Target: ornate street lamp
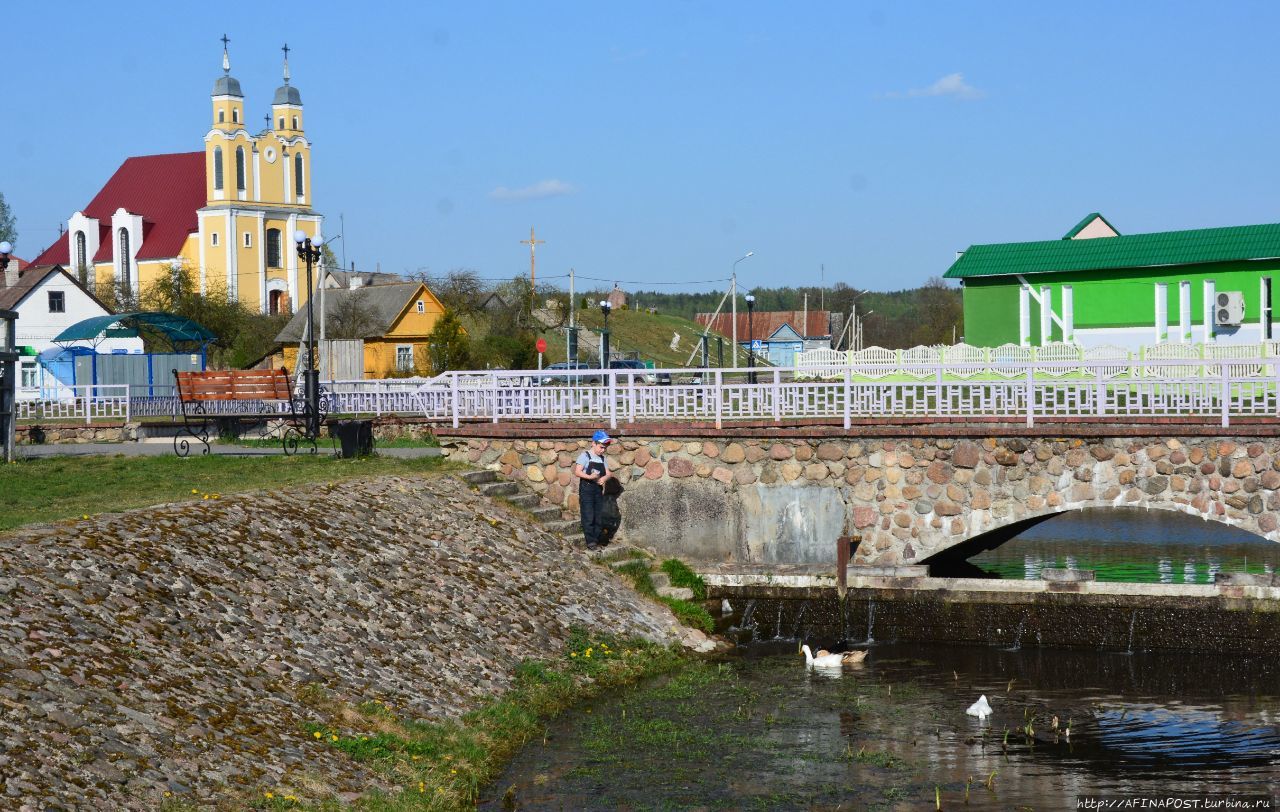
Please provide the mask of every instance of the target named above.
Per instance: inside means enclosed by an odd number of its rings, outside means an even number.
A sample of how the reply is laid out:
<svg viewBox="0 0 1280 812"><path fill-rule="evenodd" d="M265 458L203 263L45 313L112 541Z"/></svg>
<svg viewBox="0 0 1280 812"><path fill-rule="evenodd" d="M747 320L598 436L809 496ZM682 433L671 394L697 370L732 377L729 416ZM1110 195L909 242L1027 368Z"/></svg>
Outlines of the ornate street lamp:
<svg viewBox="0 0 1280 812"><path fill-rule="evenodd" d="M748 310L748 337L749 347L747 360L749 370L749 383L754 384L757 382L756 373L754 369L755 365L755 343L753 325L753 315L755 300L754 294L748 293L745 297Z"/></svg>
<svg viewBox="0 0 1280 812"><path fill-rule="evenodd" d="M319 436L320 429L319 410L319 372L317 368L313 308L312 271L314 263L318 263L322 255L321 249L322 241L313 243L309 235L298 229L294 234L298 256L305 261L307 292L307 356L304 374L304 398L306 405L306 416L307 438L313 441Z"/></svg>
<svg viewBox="0 0 1280 812"><path fill-rule="evenodd" d="M610 333L608 327L608 319L612 306L608 300L600 300L599 305L603 316L604 326L601 332L601 369L609 369L609 339Z"/></svg>

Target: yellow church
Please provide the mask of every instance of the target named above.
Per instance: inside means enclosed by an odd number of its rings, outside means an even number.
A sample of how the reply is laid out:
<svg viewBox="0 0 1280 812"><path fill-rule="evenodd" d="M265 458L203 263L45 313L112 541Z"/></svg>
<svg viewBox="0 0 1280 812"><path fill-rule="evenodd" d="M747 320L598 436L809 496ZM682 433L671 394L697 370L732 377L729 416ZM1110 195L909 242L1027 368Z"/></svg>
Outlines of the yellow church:
<svg viewBox="0 0 1280 812"><path fill-rule="evenodd" d="M197 278L202 292L220 289L261 313L291 313L308 297L305 265L296 252L293 234L300 230L316 241L322 240L323 217L312 208L311 145L305 134L303 105L298 88L290 84L287 44L284 48L283 84L275 90L268 127L252 134L240 82L230 74L229 40L223 36L223 75L216 79L211 96L211 121L202 152L129 157L87 206L69 217L66 233L32 263L62 265L87 284L113 285L136 296L147 284L182 270ZM318 281L319 269L313 269L313 286Z"/></svg>

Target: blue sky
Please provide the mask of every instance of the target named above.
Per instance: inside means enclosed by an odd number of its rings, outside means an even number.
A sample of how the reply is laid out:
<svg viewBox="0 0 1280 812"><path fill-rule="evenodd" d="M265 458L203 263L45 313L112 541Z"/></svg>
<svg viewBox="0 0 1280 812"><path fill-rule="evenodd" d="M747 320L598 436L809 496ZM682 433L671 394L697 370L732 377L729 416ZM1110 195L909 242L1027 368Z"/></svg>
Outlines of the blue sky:
<svg viewBox="0 0 1280 812"><path fill-rule="evenodd" d="M1274 33L1280 26L1280 3L812 3L696 2L604 3L305 4L297 15L232 4L197 12L169 4L7 4L4 73L8 119L0 129L0 188L19 220L18 254L30 258L56 237L57 224L84 205L128 155L201 150L224 30L251 117L264 116L280 77L280 46L288 40L293 81L303 95L314 152L314 201L335 234L344 215L346 261L394 272L471 268L492 279L528 272L528 229L537 226L539 279L576 272L632 288L710 289L748 249L756 255L738 266L742 286L835 283L885 290L914 286L946 271L956 251L974 243L1057 238L1089 211L1101 210L1122 233L1279 221L1274 140L1277 128Z"/></svg>

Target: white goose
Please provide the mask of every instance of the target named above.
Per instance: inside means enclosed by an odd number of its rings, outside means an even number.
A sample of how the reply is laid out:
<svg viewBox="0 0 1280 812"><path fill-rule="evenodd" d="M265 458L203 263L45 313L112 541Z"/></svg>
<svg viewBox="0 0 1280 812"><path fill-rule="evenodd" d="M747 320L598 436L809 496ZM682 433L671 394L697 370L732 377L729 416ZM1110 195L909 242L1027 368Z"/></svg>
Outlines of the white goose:
<svg viewBox="0 0 1280 812"><path fill-rule="evenodd" d="M821 668L840 667L843 663L843 658L841 654L828 653L824 651L820 651L818 656L814 656L809 646L806 644L801 647L806 659L806 663L807 667Z"/></svg>
<svg viewBox="0 0 1280 812"><path fill-rule="evenodd" d="M966 710L966 714L977 717L980 719L984 719L992 714L992 709L987 700L986 695L981 695L977 701Z"/></svg>

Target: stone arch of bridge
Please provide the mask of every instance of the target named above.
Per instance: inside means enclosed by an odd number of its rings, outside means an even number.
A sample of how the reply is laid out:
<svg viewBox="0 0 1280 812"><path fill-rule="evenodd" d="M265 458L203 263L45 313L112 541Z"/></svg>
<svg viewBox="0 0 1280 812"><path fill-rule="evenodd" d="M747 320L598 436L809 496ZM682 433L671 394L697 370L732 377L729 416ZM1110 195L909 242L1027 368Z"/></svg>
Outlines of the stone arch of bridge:
<svg viewBox="0 0 1280 812"><path fill-rule="evenodd" d="M1275 534L1261 534L1252 522L1243 522L1240 518L1214 512L1202 513L1185 505L1153 503L1140 505L1117 504L1111 501L1096 500L1067 506L1042 509L1029 515L1025 514L1000 524L986 524L981 531L940 548L935 548L925 557L914 563L929 565L932 572L958 577L987 577L982 571L968 563L968 559L985 551L992 550L1024 532L1057 516L1088 510L1113 510L1133 513L1157 511L1212 522L1246 532L1260 540L1276 543Z"/></svg>

